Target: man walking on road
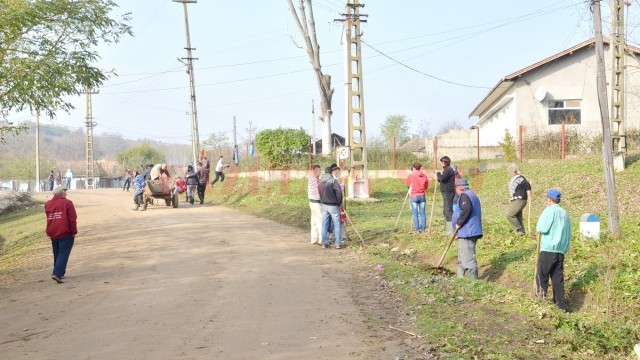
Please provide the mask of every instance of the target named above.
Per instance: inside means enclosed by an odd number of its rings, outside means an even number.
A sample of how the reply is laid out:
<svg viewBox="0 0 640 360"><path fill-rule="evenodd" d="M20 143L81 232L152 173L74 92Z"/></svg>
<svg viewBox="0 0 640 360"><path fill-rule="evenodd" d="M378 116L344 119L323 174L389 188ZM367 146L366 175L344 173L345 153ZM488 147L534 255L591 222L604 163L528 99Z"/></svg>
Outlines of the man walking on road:
<svg viewBox="0 0 640 360"><path fill-rule="evenodd" d="M130 187L131 181L131 177L132 175L130 169L126 169L125 174L125 181L123 187L123 191L125 191L125 189L128 193Z"/></svg>
<svg viewBox="0 0 640 360"><path fill-rule="evenodd" d="M323 248L329 248L328 236L330 225L333 224L335 245L337 249L341 249L341 238L340 207L343 198L342 193L342 189L338 180L340 172L340 168L335 164L333 164L325 170L331 177L321 179L319 185L319 192L321 204L322 220L322 244Z"/></svg>
<svg viewBox="0 0 640 360"><path fill-rule="evenodd" d="M320 165L313 165L312 170L308 176L308 196L311 215L310 221L311 225L311 229L310 244L322 244L322 237L321 233L322 229L322 205L321 205L318 185L318 179L320 175Z"/></svg>
<svg viewBox="0 0 640 360"><path fill-rule="evenodd" d="M211 183L211 185L213 185L220 179L221 182L224 182L225 177L223 172L222 171L225 167L229 167L231 165L227 164L223 164L223 156L221 155L217 163L215 171L215 178Z"/></svg>
<svg viewBox="0 0 640 360"><path fill-rule="evenodd" d="M552 189L547 192L547 207L542 213L538 221L536 228L540 237L540 252L538 255L538 259L536 279L537 291L545 298L547 294L549 277L551 278L553 290L553 299L556 306L562 310L566 310L564 284L563 268L564 258L569 249L571 240L571 226L570 219L566 211L559 206L561 195L560 191Z"/></svg>
<svg viewBox="0 0 640 360"><path fill-rule="evenodd" d="M146 205L143 194L146 186L146 181L143 175L139 174L138 172L134 170L132 175L134 176L133 184L134 194L134 201L135 205L133 210L137 211L142 205L142 211L146 211Z"/></svg>
<svg viewBox="0 0 640 360"><path fill-rule="evenodd" d="M522 214L523 210L526 206L531 193L531 186L527 179L521 175L517 164L512 164L507 168L511 177L509 184L509 188L510 206L507 211L507 220L516 232L518 236L524 236L526 234L522 218Z"/></svg>
<svg viewBox="0 0 640 360"><path fill-rule="evenodd" d="M60 185L53 190L53 195L52 199L46 202L44 207L47 220L46 229L46 233L51 239L54 262L53 272L51 278L58 283L63 283L63 279L65 275L68 261L74 242L74 238L77 233L77 217L75 208L72 202L66 198L67 194L67 187Z"/></svg>
<svg viewBox="0 0 640 360"><path fill-rule="evenodd" d="M452 228L453 200L456 193L455 188L455 171L450 167L451 159L447 156L443 156L440 160L444 171L437 173L437 179L440 184L440 189L443 200L443 213L445 220L445 234L452 235Z"/></svg>
<svg viewBox="0 0 640 360"><path fill-rule="evenodd" d="M458 179L455 184L455 191L458 196L456 211L452 217L459 242L458 265L458 271L457 276L461 278L467 275L472 279L478 279L478 267L476 257L476 246L477 240L483 237L482 223L481 204L479 199L475 193L471 190L466 179Z"/></svg>
<svg viewBox="0 0 640 360"><path fill-rule="evenodd" d="M198 162L198 180L199 182L197 187L197 191L200 202L200 204L203 204L205 195L206 187L208 183L209 179L210 170L208 161L204 164Z"/></svg>
<svg viewBox="0 0 640 360"><path fill-rule="evenodd" d="M49 191L53 191L54 185L54 174L53 170L51 170L48 176L48 189Z"/></svg>
<svg viewBox="0 0 640 360"><path fill-rule="evenodd" d="M71 183L73 175L71 169L69 168L65 174L65 182L66 180L65 187L66 189L70 189L71 187Z"/></svg>

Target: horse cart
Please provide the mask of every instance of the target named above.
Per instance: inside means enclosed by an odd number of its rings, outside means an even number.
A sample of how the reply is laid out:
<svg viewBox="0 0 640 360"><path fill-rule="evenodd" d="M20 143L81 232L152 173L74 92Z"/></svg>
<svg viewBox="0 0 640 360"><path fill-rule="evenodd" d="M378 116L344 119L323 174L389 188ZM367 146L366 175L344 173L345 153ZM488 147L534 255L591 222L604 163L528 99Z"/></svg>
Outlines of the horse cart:
<svg viewBox="0 0 640 360"><path fill-rule="evenodd" d="M146 186L144 192L144 200L145 208L147 204L153 204L155 199L163 199L167 207L168 206L172 206L173 208L177 208L179 202L178 198L178 194L173 194L174 185L174 181L170 180L165 180L161 179L159 180L146 180Z"/></svg>

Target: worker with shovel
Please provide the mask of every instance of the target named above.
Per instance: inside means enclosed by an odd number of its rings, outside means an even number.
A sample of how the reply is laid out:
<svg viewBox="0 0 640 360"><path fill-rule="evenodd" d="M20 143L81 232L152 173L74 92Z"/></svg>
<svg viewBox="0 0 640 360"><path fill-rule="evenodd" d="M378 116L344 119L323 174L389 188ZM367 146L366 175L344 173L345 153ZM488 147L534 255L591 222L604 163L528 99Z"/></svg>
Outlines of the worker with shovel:
<svg viewBox="0 0 640 360"><path fill-rule="evenodd" d="M549 278L551 278L553 290L553 299L556 306L562 310L566 310L564 283L563 266L565 255L569 249L571 241L571 223L567 212L559 205L561 198L561 192L555 189L550 189L547 194L547 206L541 215L537 223L536 229L539 234L539 241L536 267L537 269L536 277L537 293L546 298L547 293Z"/></svg>
<svg viewBox="0 0 640 360"><path fill-rule="evenodd" d="M443 156L440 160L443 168L443 172L437 172L437 180L440 184L440 189L443 200L443 213L445 220L445 234L450 235L452 234L452 224L453 202L455 194L454 186L455 182L455 171L450 167L451 159L447 156Z"/></svg>
<svg viewBox="0 0 640 360"><path fill-rule="evenodd" d="M457 275L460 279L466 275L473 279L478 279L478 267L476 259L476 241L483 237L482 224L481 203L476 194L469 188L469 182L465 179L458 179L455 183L455 191L458 196L456 210L452 217L452 221L455 225L455 233L459 241L458 264L458 271Z"/></svg>
<svg viewBox="0 0 640 360"><path fill-rule="evenodd" d="M511 176L509 183L509 192L510 206L507 211L506 216L509 223L516 232L518 236L523 236L526 234L522 216L523 211L527 204L531 194L531 186L529 182L520 172L517 164L511 164L508 168L509 173Z"/></svg>

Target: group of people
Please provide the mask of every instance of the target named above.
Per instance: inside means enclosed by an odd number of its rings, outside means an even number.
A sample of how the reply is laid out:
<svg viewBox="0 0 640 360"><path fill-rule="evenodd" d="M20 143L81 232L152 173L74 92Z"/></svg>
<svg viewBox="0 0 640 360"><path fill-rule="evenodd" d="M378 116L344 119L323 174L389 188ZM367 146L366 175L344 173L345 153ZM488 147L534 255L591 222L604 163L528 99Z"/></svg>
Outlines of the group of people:
<svg viewBox="0 0 640 360"><path fill-rule="evenodd" d="M325 248L329 248L331 240L335 244L335 248L339 249L343 248L343 241L346 240L346 228L344 224L346 221L346 213L342 207L344 187L339 181L340 173L340 169L335 163L326 168L324 174L320 174L322 168L318 165L314 165L308 177L308 196L311 213L311 244L318 244Z"/></svg>
<svg viewBox="0 0 640 360"><path fill-rule="evenodd" d="M476 258L476 244L483 236L481 201L466 179L461 176L456 166L447 155L440 158L442 169L436 175L443 201L443 214L445 221L445 233L458 240L457 276L478 279L478 266ZM536 228L540 243L537 264L536 282L539 294L546 297L549 279L551 279L555 304L559 309L566 310L564 291L563 266L564 258L569 249L571 238L571 223L567 212L560 206L561 192L552 188L546 193L547 207L539 217ZM320 165L314 165L308 177L308 196L311 213L311 244L320 244L325 248L329 248L332 232L336 249L342 248L342 240L346 237L343 233L345 219L341 221L341 215L344 187L339 181L340 169L337 165L333 164L320 176ZM531 199L531 184L521 173L517 164L512 164L507 167L510 177L508 184L509 206L506 212L506 219L519 237L527 234L523 222L523 211ZM415 235L426 231L426 193L429 187L428 177L424 174L420 163L414 163L410 174L406 180L412 213Z"/></svg>
<svg viewBox="0 0 640 360"><path fill-rule="evenodd" d="M58 186L62 184L62 175L60 171L57 171L57 173L55 176L53 170L51 170L47 178L48 184L48 188L49 192L54 190L54 186ZM73 175L70 168L69 168L65 174L65 186L68 190L71 186L71 181L73 177Z"/></svg>
<svg viewBox="0 0 640 360"><path fill-rule="evenodd" d="M436 173L443 199L446 233L451 234L459 240L458 265L458 277L468 276L474 279L478 279L478 267L476 259L476 242L483 237L481 201L470 188L468 181L460 176L455 165L452 165L449 157L443 156L440 160L444 171ZM560 190L550 189L546 194L547 206L538 219L536 230L538 234L539 248L536 261L536 290L540 296L546 297L550 278L553 286L553 301L559 309L566 310L564 290L564 256L569 250L571 239L571 223L567 212L559 205L562 197ZM512 164L507 167L510 178L508 184L509 206L506 212L506 219L518 236L526 236L523 220L523 212L531 198L531 184L521 173L517 164Z"/></svg>
<svg viewBox="0 0 640 360"><path fill-rule="evenodd" d="M184 177L177 176L172 191L172 195L185 193L186 201L193 205L195 201L195 194L197 193L200 205L204 203L206 187L209 182L210 172L210 162L206 156L202 160L197 162L195 167L190 164L187 168ZM147 165L145 170L141 173L135 170L131 171L127 170L125 174L125 184L123 189L128 191L129 187L128 182L133 178L134 201L135 205L133 209L138 210L142 207L143 212L146 208L143 194L146 187L146 180L171 180L170 167L168 164L157 164L155 165ZM219 180L224 182L224 176L223 169L230 166L224 163L224 157L220 156L215 169L216 178L210 183L212 186Z"/></svg>

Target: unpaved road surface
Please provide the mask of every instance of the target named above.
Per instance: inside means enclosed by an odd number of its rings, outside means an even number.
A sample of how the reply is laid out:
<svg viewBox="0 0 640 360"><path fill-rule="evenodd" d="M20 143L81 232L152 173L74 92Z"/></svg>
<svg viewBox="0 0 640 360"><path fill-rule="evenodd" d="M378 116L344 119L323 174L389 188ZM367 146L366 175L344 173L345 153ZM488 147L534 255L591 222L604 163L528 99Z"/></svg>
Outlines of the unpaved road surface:
<svg viewBox="0 0 640 360"><path fill-rule="evenodd" d="M416 339L387 327L393 325L412 330L392 292L375 275L375 271L354 264L356 258L346 250L325 250L309 244L306 232L215 205L191 205L181 202L178 209L156 205L143 212L131 211L131 194L116 190L69 191L69 198L77 205L79 233L70 259L64 285L50 279L52 258L48 246L43 247L20 274L0 277L0 359L386 359L423 358Z"/></svg>

